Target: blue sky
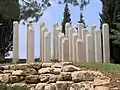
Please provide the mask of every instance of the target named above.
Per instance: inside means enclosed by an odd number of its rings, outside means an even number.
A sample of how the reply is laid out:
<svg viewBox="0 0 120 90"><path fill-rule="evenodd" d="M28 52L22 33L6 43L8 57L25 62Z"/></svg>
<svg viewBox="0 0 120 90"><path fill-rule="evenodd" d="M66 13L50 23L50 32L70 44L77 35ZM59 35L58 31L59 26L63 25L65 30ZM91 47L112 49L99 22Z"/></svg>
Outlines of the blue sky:
<svg viewBox="0 0 120 90"><path fill-rule="evenodd" d="M39 57L40 55L40 43L39 45L40 40L39 35L40 35L40 31L39 27L40 25L40 21L44 21L45 22L48 29L48 31L52 32L50 31L52 31L52 27L55 22L58 22L59 24L60 25L63 18L63 14L64 8L65 5L59 5L54 1L52 1L52 6L45 11L43 16L41 17L37 23L34 23L35 31L35 49L34 54L35 52L35 57ZM84 19L87 25L88 25L88 29L89 29L91 24L95 24L99 29L99 23L100 25L99 18L99 12L101 12L101 8L102 6L100 0L91 0L89 5L88 6L84 8L83 15L84 13ZM27 56L26 52L27 48L26 46L27 40L26 42L27 37L26 39L27 35L27 31L26 26L25 26L21 23L19 26L19 57L22 58L26 58L26 54ZM79 7L75 7L71 5L69 5L70 10L71 14L72 23L74 27L76 25L78 20L79 20L79 16L80 10L79 12ZM12 57L12 53L11 51L11 56L9 57Z"/></svg>

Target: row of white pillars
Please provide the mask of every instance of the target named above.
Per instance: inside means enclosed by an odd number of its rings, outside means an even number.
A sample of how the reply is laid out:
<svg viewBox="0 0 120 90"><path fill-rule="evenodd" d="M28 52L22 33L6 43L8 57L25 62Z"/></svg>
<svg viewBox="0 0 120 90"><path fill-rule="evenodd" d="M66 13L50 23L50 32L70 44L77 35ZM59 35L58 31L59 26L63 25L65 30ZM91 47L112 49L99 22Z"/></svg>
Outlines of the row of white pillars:
<svg viewBox="0 0 120 90"><path fill-rule="evenodd" d="M110 62L110 56L109 39L109 27L107 24L103 24L102 30L103 40L101 40L101 32L100 30L96 30L96 26L92 26L90 33L85 29L84 30L84 25L80 23L79 25L78 23L78 34L74 29L71 25L67 23L65 33L66 31L66 35L65 36L62 32L61 26L60 28L56 23L53 27L53 57L54 59L58 59L61 61L66 61L79 62L79 60L84 61L86 60L88 62L93 60L97 62L100 61L101 63L102 57L101 42L103 42L103 61L106 62ZM42 22L40 25L40 57L42 61L47 62L50 60L51 56L51 34L47 29L45 26L45 23ZM34 62L34 29L32 23L29 23L27 26L27 62ZM18 22L14 22L13 25L13 62L14 62L18 61L19 57L19 26Z"/></svg>

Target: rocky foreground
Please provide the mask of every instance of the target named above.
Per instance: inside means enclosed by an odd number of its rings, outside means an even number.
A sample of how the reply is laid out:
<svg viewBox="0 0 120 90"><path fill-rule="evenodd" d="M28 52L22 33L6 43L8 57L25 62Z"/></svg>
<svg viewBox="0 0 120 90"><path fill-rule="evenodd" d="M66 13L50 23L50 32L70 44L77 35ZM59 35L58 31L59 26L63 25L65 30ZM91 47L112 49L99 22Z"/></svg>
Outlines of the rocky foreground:
<svg viewBox="0 0 120 90"><path fill-rule="evenodd" d="M72 63L68 62L63 62L65 63L36 63L26 64L28 63L22 64L17 64L0 66L0 82L3 83L7 83L8 85L15 86L22 86L27 85L28 88L30 88L30 90L120 90L117 85L111 87L111 83L113 79L112 79L111 75L110 75L103 73L102 72L97 70L97 71L86 69L85 71L85 69L74 66ZM120 86L120 81L116 79L116 81ZM117 76L113 77L114 78ZM115 83L115 80L114 81Z"/></svg>

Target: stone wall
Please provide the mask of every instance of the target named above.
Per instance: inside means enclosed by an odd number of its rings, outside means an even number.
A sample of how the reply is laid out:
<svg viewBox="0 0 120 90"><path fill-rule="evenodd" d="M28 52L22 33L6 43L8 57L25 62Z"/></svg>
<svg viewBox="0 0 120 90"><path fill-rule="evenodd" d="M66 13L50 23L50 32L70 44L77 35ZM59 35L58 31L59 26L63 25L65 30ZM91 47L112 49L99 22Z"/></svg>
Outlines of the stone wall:
<svg viewBox="0 0 120 90"><path fill-rule="evenodd" d="M59 63L36 63L26 64L16 64L0 66L0 82L3 83L7 83L8 85L17 86L22 86L27 85L28 88L30 88L30 90L109 90L109 88L102 85L107 84L110 82L110 78L109 78L105 76L99 71L95 71L85 70L81 68L74 66L73 63L67 62L61 63L61 62Z"/></svg>

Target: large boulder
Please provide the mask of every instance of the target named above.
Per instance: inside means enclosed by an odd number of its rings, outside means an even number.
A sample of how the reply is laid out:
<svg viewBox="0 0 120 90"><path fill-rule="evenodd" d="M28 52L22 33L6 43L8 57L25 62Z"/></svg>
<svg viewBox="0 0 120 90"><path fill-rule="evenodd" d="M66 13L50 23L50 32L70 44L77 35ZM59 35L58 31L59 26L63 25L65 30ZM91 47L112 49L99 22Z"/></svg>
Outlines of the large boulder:
<svg viewBox="0 0 120 90"><path fill-rule="evenodd" d="M9 83L10 81L10 74L0 74L0 82L5 83Z"/></svg>
<svg viewBox="0 0 120 90"><path fill-rule="evenodd" d="M81 82L72 84L70 88L70 90L94 90L94 88L92 82L88 81L84 81L86 82ZM101 90L102 90L102 89L101 88Z"/></svg>
<svg viewBox="0 0 120 90"><path fill-rule="evenodd" d="M70 72L79 71L81 69L77 67L76 67L73 65L65 65L64 67L63 65L62 71L65 72Z"/></svg>
<svg viewBox="0 0 120 90"><path fill-rule="evenodd" d="M15 70L17 71L12 71L12 75L18 75L16 76L23 75L23 70Z"/></svg>
<svg viewBox="0 0 120 90"><path fill-rule="evenodd" d="M25 77L25 82L28 83L32 84L37 83L39 83L40 82L39 77L39 75L30 75Z"/></svg>
<svg viewBox="0 0 120 90"><path fill-rule="evenodd" d="M42 68L38 70L38 74L43 74L52 73L54 69L49 67L45 68Z"/></svg>
<svg viewBox="0 0 120 90"><path fill-rule="evenodd" d="M38 72L34 69L32 68L28 68L24 70L22 74L25 75L36 75L37 73Z"/></svg>
<svg viewBox="0 0 120 90"><path fill-rule="evenodd" d="M35 90L45 90L45 87L46 83L38 83L35 88Z"/></svg>
<svg viewBox="0 0 120 90"><path fill-rule="evenodd" d="M90 74L89 72L80 71L76 71L72 73L72 80L75 82L88 81L93 81L94 79L94 74Z"/></svg>
<svg viewBox="0 0 120 90"><path fill-rule="evenodd" d="M40 82L44 82L42 83L49 81L49 79L51 76L51 74L42 74L39 76Z"/></svg>
<svg viewBox="0 0 120 90"><path fill-rule="evenodd" d="M13 83L18 83L19 81L19 77L17 76L10 76L10 82Z"/></svg>
<svg viewBox="0 0 120 90"><path fill-rule="evenodd" d="M71 81L57 81L56 84L56 90L70 90L70 86L74 83Z"/></svg>
<svg viewBox="0 0 120 90"><path fill-rule="evenodd" d="M58 78L58 81L71 81L72 79L71 72L61 72Z"/></svg>

